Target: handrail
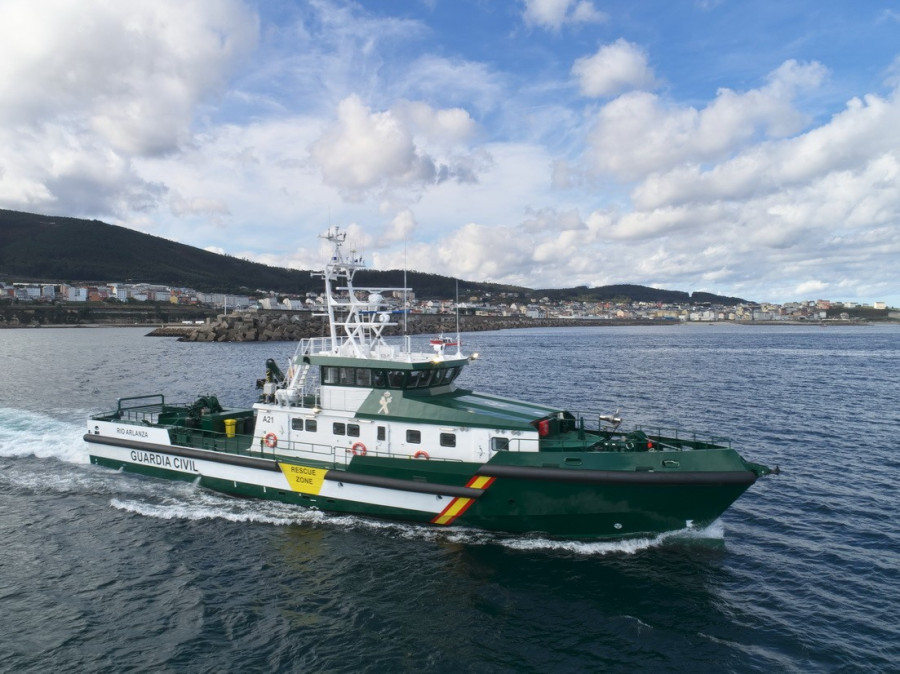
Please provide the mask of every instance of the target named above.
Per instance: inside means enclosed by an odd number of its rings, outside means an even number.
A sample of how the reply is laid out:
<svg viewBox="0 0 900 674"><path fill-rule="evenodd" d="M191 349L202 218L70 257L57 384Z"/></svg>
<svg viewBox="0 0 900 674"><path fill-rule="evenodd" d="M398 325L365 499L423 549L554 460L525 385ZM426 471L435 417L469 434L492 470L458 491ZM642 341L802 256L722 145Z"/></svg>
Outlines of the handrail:
<svg viewBox="0 0 900 674"><path fill-rule="evenodd" d="M155 398L159 399L159 405L164 408L165 404L164 394L150 394L148 395L135 396L119 398L117 402L117 412L123 411L122 404L124 401L141 400ZM142 407L150 407L150 405L141 405L139 406L127 407L126 410L134 409L138 409Z"/></svg>

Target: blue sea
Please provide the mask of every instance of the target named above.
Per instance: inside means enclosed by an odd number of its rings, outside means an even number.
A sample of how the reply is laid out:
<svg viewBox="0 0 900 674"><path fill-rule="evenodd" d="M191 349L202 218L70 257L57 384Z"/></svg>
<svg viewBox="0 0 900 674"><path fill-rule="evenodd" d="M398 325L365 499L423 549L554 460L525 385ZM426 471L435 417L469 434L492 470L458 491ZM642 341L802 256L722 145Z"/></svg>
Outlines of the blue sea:
<svg viewBox="0 0 900 674"><path fill-rule="evenodd" d="M783 470L756 483L721 519L704 531L623 542L577 543L372 521L223 496L193 486L124 474L90 465L82 438L85 415L112 407L118 397L161 392L174 402L213 392L229 404L251 404L268 356L283 362L293 353L293 343L191 344L145 336L144 328L0 330L0 672L893 672L900 671L900 326L740 326L719 324L512 330L463 335L466 350L481 353L457 383L464 387L625 417L625 424L675 426L729 436L745 458Z"/></svg>

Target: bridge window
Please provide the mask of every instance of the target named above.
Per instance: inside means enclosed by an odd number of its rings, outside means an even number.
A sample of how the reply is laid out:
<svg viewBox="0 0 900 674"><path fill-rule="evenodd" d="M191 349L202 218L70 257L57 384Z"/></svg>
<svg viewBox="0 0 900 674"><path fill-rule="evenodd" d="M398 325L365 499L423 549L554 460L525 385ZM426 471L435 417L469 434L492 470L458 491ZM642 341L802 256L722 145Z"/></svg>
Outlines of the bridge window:
<svg viewBox="0 0 900 674"><path fill-rule="evenodd" d="M321 380L323 384L331 385L401 389L413 389L450 384L460 372L460 367L456 367L422 370L381 370L366 368L327 366L321 366Z"/></svg>

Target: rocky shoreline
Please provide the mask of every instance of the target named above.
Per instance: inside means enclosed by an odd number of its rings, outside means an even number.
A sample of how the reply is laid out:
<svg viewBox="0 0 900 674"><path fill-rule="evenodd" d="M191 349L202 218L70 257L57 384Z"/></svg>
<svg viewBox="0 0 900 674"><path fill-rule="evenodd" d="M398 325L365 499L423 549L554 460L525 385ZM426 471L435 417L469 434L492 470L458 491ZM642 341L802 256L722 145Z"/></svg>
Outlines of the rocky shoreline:
<svg viewBox="0 0 900 674"><path fill-rule="evenodd" d="M238 312L209 319L203 325L189 326L172 325L159 327L147 336L179 337L179 341L198 342L297 341L301 339L327 335L327 322L324 317L306 312ZM459 331L465 332L542 327L605 326L662 324L673 325L673 321L634 321L586 319L533 319L525 317L479 316L459 316ZM407 319L407 334L456 334L456 315L412 314ZM384 335L402 334L399 325L385 329Z"/></svg>

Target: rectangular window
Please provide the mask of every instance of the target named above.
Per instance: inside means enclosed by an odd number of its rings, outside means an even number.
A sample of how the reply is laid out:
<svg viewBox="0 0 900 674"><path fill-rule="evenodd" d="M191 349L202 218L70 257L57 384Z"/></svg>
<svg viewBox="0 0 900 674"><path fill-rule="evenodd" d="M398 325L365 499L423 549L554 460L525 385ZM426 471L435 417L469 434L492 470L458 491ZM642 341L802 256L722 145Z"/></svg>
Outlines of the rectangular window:
<svg viewBox="0 0 900 674"><path fill-rule="evenodd" d="M346 435L346 427L344 423L336 422L333 425L333 435Z"/></svg>
<svg viewBox="0 0 900 674"><path fill-rule="evenodd" d="M317 432L317 420L313 419L307 419L305 422L305 430L308 432Z"/></svg>
<svg viewBox="0 0 900 674"><path fill-rule="evenodd" d="M434 373L434 371L425 371L421 373L421 376L418 382L417 387L422 388L428 387L431 383L432 376Z"/></svg>
<svg viewBox="0 0 900 674"><path fill-rule="evenodd" d="M491 437L491 451L504 451L509 450L509 439L502 437Z"/></svg>
<svg viewBox="0 0 900 674"><path fill-rule="evenodd" d="M408 443L417 444L421 444L421 432L417 430L406 430L406 439Z"/></svg>
<svg viewBox="0 0 900 674"><path fill-rule="evenodd" d="M385 388L385 376L384 371L380 370L375 370L372 377L374 386L378 388Z"/></svg>
<svg viewBox="0 0 900 674"><path fill-rule="evenodd" d="M389 387L398 389L403 387L404 379L404 371L400 370L393 370L388 372L388 379Z"/></svg>
<svg viewBox="0 0 900 674"><path fill-rule="evenodd" d="M339 370L337 367L329 366L322 366L322 382L326 384L337 384L339 380Z"/></svg>
<svg viewBox="0 0 900 674"><path fill-rule="evenodd" d="M377 429L377 440L380 441L384 441L386 438L386 430L384 426L378 426Z"/></svg>
<svg viewBox="0 0 900 674"><path fill-rule="evenodd" d="M303 418L291 418L291 426L292 430L296 430L301 431L303 430Z"/></svg>
<svg viewBox="0 0 900 674"><path fill-rule="evenodd" d="M351 437L359 437L360 433L360 426L357 424L347 424L347 435Z"/></svg>
<svg viewBox="0 0 900 674"><path fill-rule="evenodd" d="M372 383L372 371L366 368L356 368L356 386L370 387Z"/></svg>
<svg viewBox="0 0 900 674"><path fill-rule="evenodd" d="M451 433L441 433L439 437L440 446L445 447L456 447L456 438L455 434Z"/></svg>
<svg viewBox="0 0 900 674"><path fill-rule="evenodd" d="M351 386L355 384L355 368L347 368L343 367L339 368L340 372L340 385Z"/></svg>

